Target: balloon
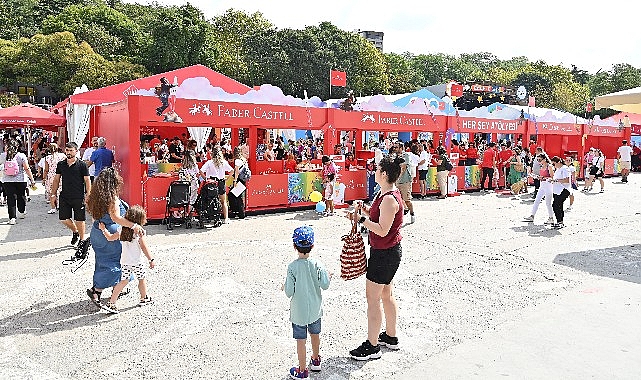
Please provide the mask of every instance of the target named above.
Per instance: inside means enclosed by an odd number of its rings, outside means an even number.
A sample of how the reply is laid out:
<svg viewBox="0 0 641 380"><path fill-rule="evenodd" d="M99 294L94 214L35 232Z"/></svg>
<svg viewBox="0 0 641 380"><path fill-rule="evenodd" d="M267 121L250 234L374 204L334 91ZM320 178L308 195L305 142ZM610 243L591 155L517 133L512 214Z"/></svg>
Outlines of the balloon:
<svg viewBox="0 0 641 380"><path fill-rule="evenodd" d="M321 213L325 211L326 207L326 206L325 202L321 201L320 201L316 204L316 208L315 208L318 213Z"/></svg>
<svg viewBox="0 0 641 380"><path fill-rule="evenodd" d="M315 203L321 201L322 199L322 195L321 193L317 191L313 191L310 195L309 198L311 201Z"/></svg>

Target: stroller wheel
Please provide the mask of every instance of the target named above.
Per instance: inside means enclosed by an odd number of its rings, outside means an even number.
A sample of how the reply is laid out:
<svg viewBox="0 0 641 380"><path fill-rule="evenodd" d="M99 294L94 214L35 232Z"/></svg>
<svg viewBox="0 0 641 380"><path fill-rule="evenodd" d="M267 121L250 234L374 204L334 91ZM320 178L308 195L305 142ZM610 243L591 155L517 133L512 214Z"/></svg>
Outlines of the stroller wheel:
<svg viewBox="0 0 641 380"><path fill-rule="evenodd" d="M200 229L204 229L205 226L204 225L203 221L197 221L196 223L196 227Z"/></svg>
<svg viewBox="0 0 641 380"><path fill-rule="evenodd" d="M186 229L190 229L192 228L192 224L191 222L187 222L186 224L185 222L185 227Z"/></svg>

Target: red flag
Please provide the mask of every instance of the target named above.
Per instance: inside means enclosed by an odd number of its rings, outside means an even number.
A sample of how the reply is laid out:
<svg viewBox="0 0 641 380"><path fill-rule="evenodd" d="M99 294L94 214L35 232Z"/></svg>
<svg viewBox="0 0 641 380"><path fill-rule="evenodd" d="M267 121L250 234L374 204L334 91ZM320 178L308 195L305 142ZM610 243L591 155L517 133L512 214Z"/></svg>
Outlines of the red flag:
<svg viewBox="0 0 641 380"><path fill-rule="evenodd" d="M451 89L451 96L458 97L456 98L464 96L463 95L463 85L457 84L452 84Z"/></svg>
<svg viewBox="0 0 641 380"><path fill-rule="evenodd" d="M586 112L592 112L593 108L593 107L592 103L588 102L586 106Z"/></svg>
<svg viewBox="0 0 641 380"><path fill-rule="evenodd" d="M346 87L346 72L341 71L331 70L330 75L330 86Z"/></svg>
<svg viewBox="0 0 641 380"><path fill-rule="evenodd" d="M529 96L528 102L528 106L531 107L535 107L535 97L533 96Z"/></svg>

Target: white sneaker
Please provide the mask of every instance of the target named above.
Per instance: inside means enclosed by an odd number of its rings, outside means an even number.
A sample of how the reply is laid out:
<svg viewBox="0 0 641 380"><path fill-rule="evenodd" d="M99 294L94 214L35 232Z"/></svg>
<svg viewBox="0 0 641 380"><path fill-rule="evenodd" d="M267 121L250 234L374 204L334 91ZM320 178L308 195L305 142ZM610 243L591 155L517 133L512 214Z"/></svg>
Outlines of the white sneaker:
<svg viewBox="0 0 641 380"><path fill-rule="evenodd" d="M555 218L549 217L547 221L543 223L546 224L556 224L554 219Z"/></svg>
<svg viewBox="0 0 641 380"><path fill-rule="evenodd" d="M416 217L415 219L415 215L411 215L410 219L410 223L412 224L415 223Z"/></svg>
<svg viewBox="0 0 641 380"><path fill-rule="evenodd" d="M55 212L58 211L54 208L51 209L46 213L51 214L57 213Z"/></svg>
<svg viewBox="0 0 641 380"><path fill-rule="evenodd" d="M568 206L565 211L566 212L568 212L572 210L572 206Z"/></svg>
<svg viewBox="0 0 641 380"><path fill-rule="evenodd" d="M19 212L18 213L18 218L23 219L25 218L26 214L26 212L23 213Z"/></svg>
<svg viewBox="0 0 641 380"><path fill-rule="evenodd" d="M16 224L16 220L17 219L13 218L11 219L6 223L9 225L14 225Z"/></svg>
<svg viewBox="0 0 641 380"><path fill-rule="evenodd" d="M223 224L229 224L229 219L228 218L223 220Z"/></svg>
<svg viewBox="0 0 641 380"><path fill-rule="evenodd" d="M534 220L534 216L530 215L530 216L525 217L523 220L527 222L533 222Z"/></svg>

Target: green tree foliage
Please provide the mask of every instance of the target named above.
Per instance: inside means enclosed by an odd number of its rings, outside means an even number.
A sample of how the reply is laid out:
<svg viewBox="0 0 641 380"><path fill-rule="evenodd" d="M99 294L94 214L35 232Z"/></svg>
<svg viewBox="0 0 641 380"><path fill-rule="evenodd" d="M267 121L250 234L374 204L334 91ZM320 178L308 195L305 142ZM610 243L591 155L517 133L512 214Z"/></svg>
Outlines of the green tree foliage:
<svg viewBox="0 0 641 380"><path fill-rule="evenodd" d="M72 5L67 7L60 13L54 16L50 16L43 21L42 30L44 34L50 34L56 32L68 31L74 34L79 41L85 41L98 53L109 59L126 57L131 60L138 60L143 43L143 34L139 26L124 14L103 4L90 6L80 5Z"/></svg>
<svg viewBox="0 0 641 380"><path fill-rule="evenodd" d="M58 94L67 95L71 93L75 87L85 84L90 88L97 88L137 78L147 74L143 67L126 62L112 62L95 53L91 47L85 42L78 44L73 34L65 31L48 35L36 35L29 39L23 38L16 42L0 41L0 61L9 62L3 71L2 76L13 80L46 85L50 85Z"/></svg>
<svg viewBox="0 0 641 380"><path fill-rule="evenodd" d="M393 53L384 54L386 61L387 71L386 69L390 84L390 93L403 93L417 91L420 87L419 77L409 59L410 53L406 53L405 56Z"/></svg>

